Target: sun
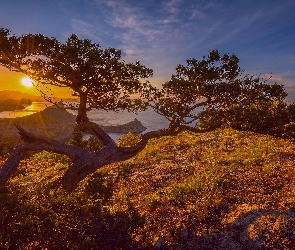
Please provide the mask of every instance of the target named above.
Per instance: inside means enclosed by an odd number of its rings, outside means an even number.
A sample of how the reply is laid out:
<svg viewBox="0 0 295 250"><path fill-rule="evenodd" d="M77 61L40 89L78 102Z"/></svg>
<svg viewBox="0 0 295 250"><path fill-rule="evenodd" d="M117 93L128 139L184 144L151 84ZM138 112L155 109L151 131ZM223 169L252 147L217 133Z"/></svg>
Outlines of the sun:
<svg viewBox="0 0 295 250"><path fill-rule="evenodd" d="M22 85L26 86L24 87L28 87L28 88L33 86L33 84L30 78L28 77L24 77L26 78L22 78L21 82L22 80Z"/></svg>

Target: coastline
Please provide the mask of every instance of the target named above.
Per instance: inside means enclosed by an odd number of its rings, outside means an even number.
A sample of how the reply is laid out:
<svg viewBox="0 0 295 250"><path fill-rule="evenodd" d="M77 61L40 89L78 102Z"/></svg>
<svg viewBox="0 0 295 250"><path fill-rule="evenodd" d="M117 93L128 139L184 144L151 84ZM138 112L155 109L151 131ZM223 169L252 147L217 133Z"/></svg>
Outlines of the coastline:
<svg viewBox="0 0 295 250"><path fill-rule="evenodd" d="M48 137L59 141L64 142L68 141L71 137L75 124L76 117L74 114L67 111L63 109L57 108L54 106L48 106L44 103L39 107L44 107L46 108L38 112L37 113L38 109L33 109L34 105L27 107L27 110L30 110L31 114L27 115L22 115L26 113L23 113L21 116L12 118L0 118L0 134L8 136L12 138L18 145L22 142L17 130L15 124L21 126L26 130L31 133ZM144 132L147 128L143 126L141 122L135 118L135 119L123 124L113 125L102 125L95 121L92 121L98 123L105 132L107 132L116 142L118 136L130 132L136 133L140 133ZM86 140L89 135L85 135L84 137Z"/></svg>
<svg viewBox="0 0 295 250"><path fill-rule="evenodd" d="M32 104L31 105L27 105L24 109L21 110L5 111L0 112L0 120L3 119L8 119L13 118L24 117L41 111L48 107L52 106L52 104L48 102L32 102Z"/></svg>

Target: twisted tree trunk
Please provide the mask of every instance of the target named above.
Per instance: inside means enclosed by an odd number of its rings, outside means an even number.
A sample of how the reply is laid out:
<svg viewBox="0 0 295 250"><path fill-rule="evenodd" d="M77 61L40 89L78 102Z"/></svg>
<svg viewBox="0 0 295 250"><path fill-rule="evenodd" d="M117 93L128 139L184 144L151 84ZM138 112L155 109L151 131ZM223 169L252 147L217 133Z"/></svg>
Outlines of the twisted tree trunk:
<svg viewBox="0 0 295 250"><path fill-rule="evenodd" d="M82 121L79 126L81 130L94 136L98 139L103 146L103 148L96 152L90 154L87 150L74 146L61 143L58 141L41 136L34 135L17 126L20 135L25 144L16 147L10 155L0 171L0 182L5 183L7 181L17 168L24 154L30 151L39 151L43 150L66 155L71 159L71 163L62 177L58 180L56 184L68 192L72 192L79 182L98 169L106 165L111 163L123 161L131 158L140 152L146 145L149 139L169 135L175 135L180 132L180 130L176 130L171 126L167 129L150 132L142 135L141 141L134 146L130 147L121 147L117 146L113 139L96 124L89 121Z"/></svg>

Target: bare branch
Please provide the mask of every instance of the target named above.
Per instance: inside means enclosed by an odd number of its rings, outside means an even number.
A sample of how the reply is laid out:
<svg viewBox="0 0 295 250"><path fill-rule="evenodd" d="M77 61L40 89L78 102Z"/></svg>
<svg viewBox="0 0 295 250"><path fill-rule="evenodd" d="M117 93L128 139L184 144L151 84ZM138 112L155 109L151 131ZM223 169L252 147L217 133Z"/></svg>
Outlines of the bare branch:
<svg viewBox="0 0 295 250"><path fill-rule="evenodd" d="M81 121L78 125L80 130L84 132L92 135L99 140L99 141L102 145L103 146L111 146L115 147L116 145L115 141L104 131L101 129L99 125L90 121Z"/></svg>
<svg viewBox="0 0 295 250"><path fill-rule="evenodd" d="M74 162L80 157L84 158L89 154L87 150L69 145L63 144L55 140L50 139L42 136L37 136L27 132L25 130L18 126L18 129L22 138L26 143L22 145L18 145L13 151L3 166L0 171L0 182L4 183L7 181L17 168L21 159L27 152L34 151L40 151L44 150L57 153L66 155L70 157Z"/></svg>
<svg viewBox="0 0 295 250"><path fill-rule="evenodd" d="M21 127L17 125L16 126L22 139L25 143L30 143L30 145L37 144L33 147L32 145L32 150L45 150L57 153L64 154L68 156L72 159L76 159L79 155L83 154L88 153L88 151L84 149L70 145L64 144L56 140L48 138L43 136L37 135L35 135L26 131Z"/></svg>

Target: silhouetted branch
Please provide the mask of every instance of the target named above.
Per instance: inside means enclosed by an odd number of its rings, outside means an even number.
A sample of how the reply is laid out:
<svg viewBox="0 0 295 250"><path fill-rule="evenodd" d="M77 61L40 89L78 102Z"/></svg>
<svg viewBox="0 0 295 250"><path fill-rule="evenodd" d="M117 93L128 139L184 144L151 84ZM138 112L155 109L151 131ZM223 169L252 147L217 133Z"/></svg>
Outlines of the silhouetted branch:
<svg viewBox="0 0 295 250"><path fill-rule="evenodd" d="M104 131L101 129L99 125L90 121L81 121L78 126L79 126L79 129L84 132L92 135L97 138L102 145L103 146L116 146L116 144L112 138Z"/></svg>

